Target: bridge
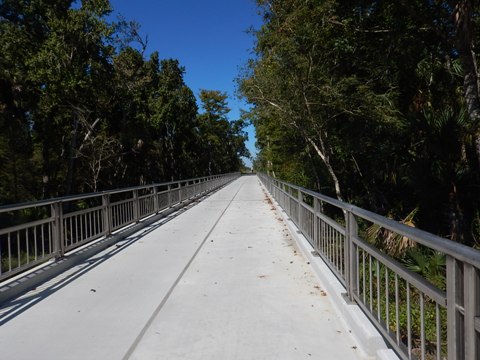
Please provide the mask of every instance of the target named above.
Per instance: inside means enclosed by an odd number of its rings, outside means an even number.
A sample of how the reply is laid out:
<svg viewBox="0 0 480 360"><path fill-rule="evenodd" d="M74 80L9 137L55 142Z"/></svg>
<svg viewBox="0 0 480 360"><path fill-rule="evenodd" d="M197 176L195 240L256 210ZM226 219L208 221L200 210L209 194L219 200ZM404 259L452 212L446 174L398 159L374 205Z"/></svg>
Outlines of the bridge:
<svg viewBox="0 0 480 360"><path fill-rule="evenodd" d="M0 358L11 359L316 359L477 359L479 355L479 277L480 259L479 252L302 188L265 176L242 176L224 175L3 207L0 212L9 223L0 227L0 252L2 263L0 274ZM446 255L446 289L439 287L394 260L363 239L362 223L366 221Z"/></svg>

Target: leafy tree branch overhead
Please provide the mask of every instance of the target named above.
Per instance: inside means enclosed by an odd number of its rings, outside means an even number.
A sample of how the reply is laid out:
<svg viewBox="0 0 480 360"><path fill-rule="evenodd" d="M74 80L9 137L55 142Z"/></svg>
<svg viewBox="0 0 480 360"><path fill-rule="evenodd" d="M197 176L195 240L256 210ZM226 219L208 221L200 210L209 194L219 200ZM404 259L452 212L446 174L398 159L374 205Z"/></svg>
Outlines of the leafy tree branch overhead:
<svg viewBox="0 0 480 360"><path fill-rule="evenodd" d="M475 49L478 45L478 3L472 0L440 1L404 0L395 2L361 1L257 0L258 9L263 15L263 27L253 32L256 39L255 55L246 65L238 81L241 93L253 106L249 116L256 127L259 153L256 163L257 168L283 178L321 191L400 220L415 212L415 222L419 227L470 245L480 244L480 164L479 79Z"/></svg>

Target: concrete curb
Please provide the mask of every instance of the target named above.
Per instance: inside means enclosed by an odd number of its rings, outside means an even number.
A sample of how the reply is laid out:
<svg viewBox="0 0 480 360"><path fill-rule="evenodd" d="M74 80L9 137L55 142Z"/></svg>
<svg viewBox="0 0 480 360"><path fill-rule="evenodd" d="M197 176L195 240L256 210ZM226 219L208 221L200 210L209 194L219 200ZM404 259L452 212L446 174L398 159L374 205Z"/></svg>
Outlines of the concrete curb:
<svg viewBox="0 0 480 360"><path fill-rule="evenodd" d="M346 290L336 277L321 258L313 255L314 249L283 209L276 201L262 184L262 186L272 201L278 212L282 217L297 245L299 249L310 264L320 283L329 296L329 299L333 307L344 323L347 329L350 329L353 336L360 345L359 348L367 358L382 360L400 360L394 351L388 348L382 336L359 307L355 304L346 303L344 296Z"/></svg>

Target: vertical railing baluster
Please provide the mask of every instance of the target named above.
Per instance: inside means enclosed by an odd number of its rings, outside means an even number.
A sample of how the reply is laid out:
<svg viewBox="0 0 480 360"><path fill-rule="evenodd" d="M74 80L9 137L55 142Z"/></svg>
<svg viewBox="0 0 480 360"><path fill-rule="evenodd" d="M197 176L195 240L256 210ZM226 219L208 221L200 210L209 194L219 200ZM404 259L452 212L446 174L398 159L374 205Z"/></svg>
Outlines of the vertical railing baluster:
<svg viewBox="0 0 480 360"><path fill-rule="evenodd" d="M377 315L379 322L381 319L381 289L380 284L381 280L380 267L380 263L377 258L376 263L376 277L377 281L376 285L377 291Z"/></svg>
<svg viewBox="0 0 480 360"><path fill-rule="evenodd" d="M17 268L21 266L21 254L20 237L20 232L18 229L16 232L17 257Z"/></svg>
<svg viewBox="0 0 480 360"><path fill-rule="evenodd" d="M26 228L25 230L25 234L26 252L26 263L28 264L30 261L30 257L29 240L29 228Z"/></svg>
<svg viewBox="0 0 480 360"><path fill-rule="evenodd" d="M442 358L442 353L441 349L442 347L441 326L441 321L440 308L438 303L436 301L435 306L436 314L436 341L437 339L436 348L436 359L439 360Z"/></svg>
<svg viewBox="0 0 480 360"><path fill-rule="evenodd" d="M363 303L366 304L366 293L367 295L366 288L366 254L365 250L362 250L362 287Z"/></svg>
<svg viewBox="0 0 480 360"><path fill-rule="evenodd" d="M34 254L35 252L34 260L36 261L38 257L37 240L37 231L38 227L36 227L38 226L34 227ZM1 269L0 271L1 273Z"/></svg>
<svg viewBox="0 0 480 360"><path fill-rule="evenodd" d="M7 241L8 255L9 271L13 270L12 269L12 260L11 243L11 233L9 232L7 236Z"/></svg>
<svg viewBox="0 0 480 360"><path fill-rule="evenodd" d="M371 254L368 254L369 264L369 308L371 313L373 313L373 283L372 279L373 275L372 264L372 258Z"/></svg>
<svg viewBox="0 0 480 360"><path fill-rule="evenodd" d="M41 239L42 247L41 245L42 251L42 258L45 254L45 243L44 224L42 224L41 227Z"/></svg>
<svg viewBox="0 0 480 360"><path fill-rule="evenodd" d="M388 268L389 267L385 266L385 315L387 331L390 332L390 316L389 312L390 310L390 306L389 301L390 303L389 294L389 273Z"/></svg>
<svg viewBox="0 0 480 360"><path fill-rule="evenodd" d="M413 358L412 357L412 337L411 316L411 296L410 285L408 281L406 281L406 291L407 313L407 347L408 351L407 354L409 359Z"/></svg>
<svg viewBox="0 0 480 360"><path fill-rule="evenodd" d="M420 325L421 355L421 360L425 360L426 350L425 341L426 343L425 336L425 317L424 304L425 300L424 293L420 291Z"/></svg>
<svg viewBox="0 0 480 360"><path fill-rule="evenodd" d="M304 232L302 223L303 219L302 212L303 194L300 190L297 190L297 210L298 228L299 228L301 233L303 233Z"/></svg>

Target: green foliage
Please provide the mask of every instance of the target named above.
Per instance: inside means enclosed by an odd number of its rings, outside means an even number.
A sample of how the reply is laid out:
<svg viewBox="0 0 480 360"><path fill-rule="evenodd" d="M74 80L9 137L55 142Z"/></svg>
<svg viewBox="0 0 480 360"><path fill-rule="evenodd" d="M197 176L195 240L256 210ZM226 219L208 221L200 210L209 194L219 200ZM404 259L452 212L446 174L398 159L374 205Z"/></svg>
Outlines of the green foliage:
<svg viewBox="0 0 480 360"><path fill-rule="evenodd" d="M228 121L227 116L230 110L227 105L227 95L219 91L201 90L200 94L200 98L204 112L198 116L199 136L203 139L204 143L202 151L203 157L200 161L202 167L208 170L208 174L225 173L233 171L242 167L241 157L249 157L250 155L244 143L248 139L247 135L243 130L246 124L242 119L232 122Z"/></svg>
<svg viewBox="0 0 480 360"><path fill-rule="evenodd" d="M118 22L110 22L108 16L112 10L109 0L87 0L74 2L70 0L4 0L0 4L0 156L0 204L32 200L75 193L207 175L209 171L204 160L208 152L214 165L212 172L238 171L243 164L239 158L248 154L245 148L244 120L228 121L226 117L228 111L227 98L207 97L208 126L202 126L203 114L199 115L195 97L184 81L185 70L176 59L159 59L158 53L153 52L147 60L144 56L147 41L140 37L138 24L121 18Z"/></svg>
<svg viewBox="0 0 480 360"><path fill-rule="evenodd" d="M384 265L373 259L361 256L360 261L360 269L359 295L361 300L372 312L390 331L392 336L396 337L397 331L401 343L406 347L408 346L408 335L410 331L412 352L415 356L421 354L422 319L421 312L421 302L423 301L423 321L425 341L426 359L432 359L437 358L437 342L441 342L439 358L446 354L447 323L447 316L446 309L436 304L434 300L423 294L410 283L390 270ZM435 280L436 285L444 285L445 274L444 269L444 258L439 254L421 253L414 249L417 259L409 258L412 265L411 269L428 281ZM424 275L435 273L433 277L425 278ZM437 310L439 319L439 328L437 328ZM437 329L440 334L440 340L437 337Z"/></svg>
<svg viewBox="0 0 480 360"><path fill-rule="evenodd" d="M406 253L416 247L416 243L407 237L398 234L387 229L383 228L376 224L372 224L365 230L365 239L390 256L396 259L402 259ZM400 222L408 226L415 227L414 218L418 211L418 207L414 209Z"/></svg>
<svg viewBox="0 0 480 360"><path fill-rule="evenodd" d="M253 34L256 38L255 57L248 62L238 82L241 94L254 106L249 116L256 129L260 153L256 163L257 168L284 179L301 183L382 214L388 214L400 221L416 208L415 221L418 227L469 245L475 244L474 234L475 214L480 206L480 177L478 152L475 144L479 137L479 121L472 121L472 113L465 100L464 87L466 64L455 45L457 40L452 6L443 2L406 2L350 1L346 2L289 0L262 1L257 2L264 19L263 26ZM471 20L478 23L478 13L474 12ZM478 45L478 39L472 34L473 45Z"/></svg>
<svg viewBox="0 0 480 360"><path fill-rule="evenodd" d="M446 290L446 255L433 250L410 249L407 253L404 262L408 269L420 275L440 289Z"/></svg>

